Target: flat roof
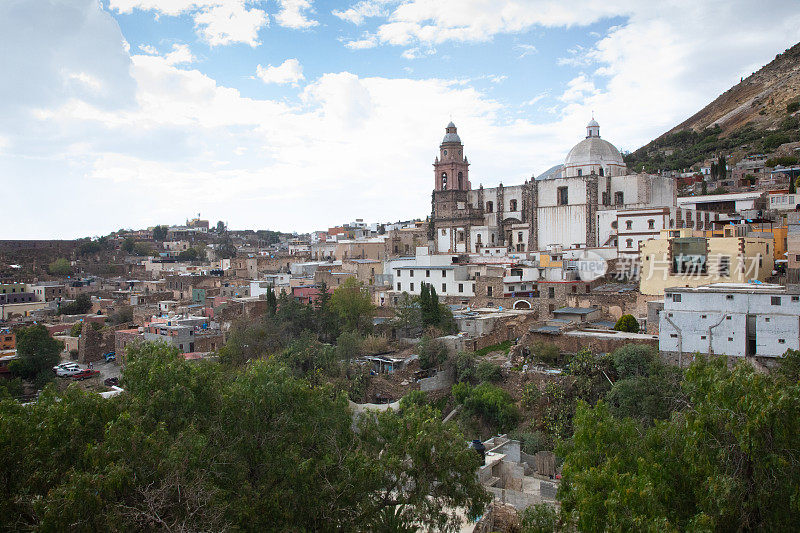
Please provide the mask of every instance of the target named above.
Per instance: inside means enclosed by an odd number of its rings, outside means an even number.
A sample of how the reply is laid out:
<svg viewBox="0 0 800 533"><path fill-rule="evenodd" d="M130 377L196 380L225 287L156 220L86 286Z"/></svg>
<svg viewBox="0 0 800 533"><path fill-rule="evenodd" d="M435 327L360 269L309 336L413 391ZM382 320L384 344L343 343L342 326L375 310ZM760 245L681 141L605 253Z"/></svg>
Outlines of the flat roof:
<svg viewBox="0 0 800 533"><path fill-rule="evenodd" d="M699 293L708 292L723 293L728 292L751 293L779 293L783 294L790 293L796 293L796 290L789 291L785 286L777 284L759 283L714 283L695 287L671 287L665 288L665 292L694 292Z"/></svg>
<svg viewBox="0 0 800 533"><path fill-rule="evenodd" d="M725 194L679 197L677 200L678 204L687 203L707 203L721 201L729 201L753 199L761 197L764 191L754 191L752 192L746 192Z"/></svg>

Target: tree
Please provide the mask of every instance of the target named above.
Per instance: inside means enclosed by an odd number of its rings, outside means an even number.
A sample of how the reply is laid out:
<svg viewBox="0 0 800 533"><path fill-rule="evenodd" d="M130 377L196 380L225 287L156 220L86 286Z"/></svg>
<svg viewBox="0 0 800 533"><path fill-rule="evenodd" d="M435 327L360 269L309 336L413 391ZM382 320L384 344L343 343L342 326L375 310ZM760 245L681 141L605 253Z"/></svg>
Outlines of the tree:
<svg viewBox="0 0 800 533"><path fill-rule="evenodd" d="M66 276L72 274L72 268L71 264L67 259L63 258L59 258L51 262L48 266L48 272L53 275L58 276Z"/></svg>
<svg viewBox="0 0 800 533"><path fill-rule="evenodd" d="M629 314L624 314L619 318L614 327L614 330L618 331L634 333L639 333L639 323L633 315Z"/></svg>
<svg viewBox="0 0 800 533"><path fill-rule="evenodd" d="M395 306L395 310L394 325L406 334L418 330L422 327L422 315L419 301L406 292L403 292L399 298L398 302Z"/></svg>
<svg viewBox="0 0 800 533"><path fill-rule="evenodd" d="M277 311L277 299L274 291L272 287L268 287L266 295L267 308L267 312L269 316L274 316Z"/></svg>
<svg viewBox="0 0 800 533"><path fill-rule="evenodd" d="M73 324L70 329L70 336L75 337L79 336L81 333L83 326L83 321L78 321Z"/></svg>
<svg viewBox="0 0 800 533"><path fill-rule="evenodd" d="M432 339L424 335L417 346L420 368L424 370L435 368L442 364L447 359L448 353L447 347L440 339Z"/></svg>
<svg viewBox="0 0 800 533"><path fill-rule="evenodd" d="M269 356L280 351L288 344L290 337L286 325L276 320L265 319L251 323L242 321L234 323L229 333L227 343L217 351L221 361L232 366L241 366L248 362Z"/></svg>
<svg viewBox="0 0 800 533"><path fill-rule="evenodd" d="M359 334L353 331L345 331L337 338L336 349L337 356L341 360L348 364L361 354L361 348L363 340Z"/></svg>
<svg viewBox="0 0 800 533"><path fill-rule="evenodd" d="M457 382L463 382L470 383L475 381L476 377L476 358L474 352L459 352L456 357L455 364L455 377Z"/></svg>
<svg viewBox="0 0 800 533"><path fill-rule="evenodd" d="M440 412L430 407L407 402L401 412L389 411L378 413L374 416L363 416L359 419L358 446L367 474L367 502L358 518L361 529L376 531L412 531L421 530L458 531L462 526L456 508L466 508L468 516L473 519L480 515L490 498L478 480L475 471L480 464L480 456L464 444L464 438L457 430L455 424L442 422Z"/></svg>
<svg viewBox="0 0 800 533"><path fill-rule="evenodd" d="M133 321L133 308L129 306L124 306L117 310L108 318L108 322L113 325L117 325L127 323Z"/></svg>
<svg viewBox="0 0 800 533"><path fill-rule="evenodd" d="M372 328L372 319L374 312L374 306L368 290L364 285L352 276L334 290L330 302L330 308L337 315L344 324L344 328L361 333L369 332Z"/></svg>
<svg viewBox="0 0 800 533"><path fill-rule="evenodd" d="M59 311L61 314L72 315L84 314L90 311L93 305L90 296L86 293L80 293L73 302L60 306Z"/></svg>
<svg viewBox="0 0 800 533"><path fill-rule="evenodd" d="M452 390L453 397L458 403L463 405L467 414L481 417L486 423L491 424L503 433L515 428L519 420L519 413L510 395L505 391L494 385L485 382L473 387L466 383L462 382L453 385Z"/></svg>
<svg viewBox="0 0 800 533"><path fill-rule="evenodd" d="M604 401L591 408L585 404L579 405L574 419L575 431L573 439L560 447L558 453L565 458L560 496L564 518L574 521L578 530L728 530L767 531L784 529L797 513L796 495L800 492L800 463L796 458L796 450L800 448L800 422L796 415L800 405L800 383L788 383L779 377L758 372L747 362L740 362L730 369L724 356L710 361L699 359L687 370L683 387L688 399L682 411L647 428L631 418L617 419Z"/></svg>
<svg viewBox="0 0 800 533"><path fill-rule="evenodd" d="M224 233L226 229L225 223L221 220L217 222L216 227L216 231L219 235L220 234Z"/></svg>
<svg viewBox="0 0 800 533"><path fill-rule="evenodd" d="M153 239L157 241L162 241L166 240L168 231L168 226L164 225L156 225L153 229Z"/></svg>
<svg viewBox="0 0 800 533"><path fill-rule="evenodd" d="M57 364L60 358L60 353L64 347L63 343L52 338L46 328L39 324L17 330L16 334L17 358L9 364L9 369L13 375L32 381L40 385L51 379L53 375L52 367Z"/></svg>

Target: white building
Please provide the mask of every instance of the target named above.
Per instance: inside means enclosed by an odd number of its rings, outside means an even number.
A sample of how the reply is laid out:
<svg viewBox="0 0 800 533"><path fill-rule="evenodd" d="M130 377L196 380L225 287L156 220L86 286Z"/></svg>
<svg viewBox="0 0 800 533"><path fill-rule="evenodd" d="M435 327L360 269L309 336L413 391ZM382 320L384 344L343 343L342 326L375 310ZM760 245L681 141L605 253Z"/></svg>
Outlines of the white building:
<svg viewBox="0 0 800 533"><path fill-rule="evenodd" d="M669 288L665 290L664 309L659 312L659 347L661 351L679 354L716 354L741 357L780 357L789 349L797 350L800 346L800 295L789 292L781 285L718 283L693 288L685 287Z"/></svg>
<svg viewBox="0 0 800 533"><path fill-rule="evenodd" d="M447 255L429 255L427 247L417 247L415 258L401 258L385 261L385 274L391 274L392 284L392 296L397 297L404 292L414 295L420 294L423 284L428 284L434 287L439 296L474 297L475 280L470 278L467 265L453 264L453 256Z"/></svg>

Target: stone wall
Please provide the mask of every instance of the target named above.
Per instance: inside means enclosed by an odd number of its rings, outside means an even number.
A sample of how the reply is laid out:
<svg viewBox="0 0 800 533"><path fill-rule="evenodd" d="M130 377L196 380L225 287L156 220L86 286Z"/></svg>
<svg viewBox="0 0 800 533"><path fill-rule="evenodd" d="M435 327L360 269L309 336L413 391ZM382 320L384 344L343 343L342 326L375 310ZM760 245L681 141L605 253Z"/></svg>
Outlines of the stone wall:
<svg viewBox="0 0 800 533"><path fill-rule="evenodd" d="M437 372L437 374L431 377L418 380L419 390L424 391L431 391L445 389L450 387L455 383L454 374L454 368L451 366L444 370Z"/></svg>
<svg viewBox="0 0 800 533"><path fill-rule="evenodd" d="M612 352L618 348L628 344L640 344L652 346L658 350L658 338L631 338L627 337L615 338L561 334L557 335L542 334L530 332L524 338L522 342L526 346L531 347L538 342L542 342L555 344L563 353L576 353L583 348L587 348L593 352L598 353L608 353Z"/></svg>

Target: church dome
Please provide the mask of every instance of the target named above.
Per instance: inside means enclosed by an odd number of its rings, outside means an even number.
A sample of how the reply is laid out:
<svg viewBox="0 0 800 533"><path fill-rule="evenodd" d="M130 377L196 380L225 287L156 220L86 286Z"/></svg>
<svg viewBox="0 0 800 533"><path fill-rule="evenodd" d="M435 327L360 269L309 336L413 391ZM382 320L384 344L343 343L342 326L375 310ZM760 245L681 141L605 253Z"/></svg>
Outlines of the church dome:
<svg viewBox="0 0 800 533"><path fill-rule="evenodd" d="M572 148L565 159L563 176L570 177L594 173L599 175L614 176L626 174L626 167L621 154L614 145L599 136L599 125L593 118L587 126L587 137Z"/></svg>

